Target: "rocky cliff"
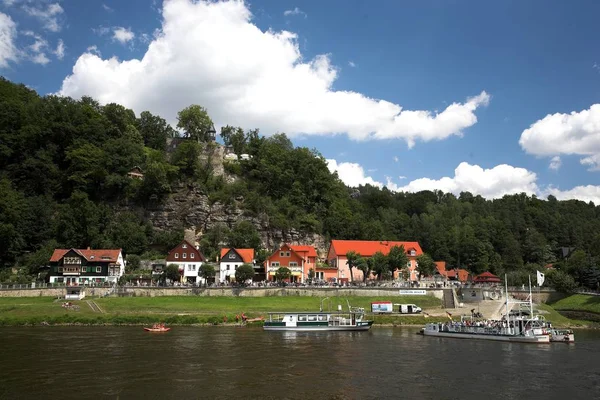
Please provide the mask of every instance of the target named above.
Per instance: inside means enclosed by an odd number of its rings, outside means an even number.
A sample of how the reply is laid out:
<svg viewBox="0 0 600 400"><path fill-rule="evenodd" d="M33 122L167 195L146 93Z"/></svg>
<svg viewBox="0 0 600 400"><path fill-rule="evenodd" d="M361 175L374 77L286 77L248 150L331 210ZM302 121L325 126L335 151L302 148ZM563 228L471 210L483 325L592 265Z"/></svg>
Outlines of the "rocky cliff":
<svg viewBox="0 0 600 400"><path fill-rule="evenodd" d="M163 203L152 206L146 209L147 217L154 227L159 230L175 229L183 227L186 231L186 238L193 239L199 243L202 235L220 223L231 229L238 221L247 220L253 224L259 233L264 248L270 250L274 249L283 243L314 245L322 258L329 248L323 236L315 234L305 234L294 230L284 231L274 229L269 225L269 215L261 215L257 217L252 217L245 215L242 209L244 198L236 198L232 205L226 205L219 202L211 202L206 194L193 185L180 184L174 191ZM215 143L205 147L204 153L200 156L200 160L212 169L214 175L223 176L227 182L234 182L236 177L226 173L222 163L229 152L224 146Z"/></svg>

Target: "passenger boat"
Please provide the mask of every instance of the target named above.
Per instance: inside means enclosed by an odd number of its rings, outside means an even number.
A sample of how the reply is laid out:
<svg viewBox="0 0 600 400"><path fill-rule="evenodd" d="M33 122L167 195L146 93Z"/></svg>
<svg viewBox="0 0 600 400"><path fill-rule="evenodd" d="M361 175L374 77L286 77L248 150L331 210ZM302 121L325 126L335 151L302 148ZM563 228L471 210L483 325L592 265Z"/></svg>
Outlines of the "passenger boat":
<svg viewBox="0 0 600 400"><path fill-rule="evenodd" d="M151 327L144 327L144 330L150 332L168 332L171 328L165 326L161 324L156 324Z"/></svg>
<svg viewBox="0 0 600 400"><path fill-rule="evenodd" d="M363 319L365 313L364 308L353 308L348 304L349 311L345 312L341 311L333 312L324 312L321 305L321 310L317 312L272 312L268 313L268 317L265 321L263 327L264 331L366 331L370 329L374 321Z"/></svg>
<svg viewBox="0 0 600 400"><path fill-rule="evenodd" d="M506 313L500 321L486 320L478 321L462 317L460 321L453 321L451 316L448 312L449 322L428 323L421 331L424 336L447 337L451 338L474 339L528 343L549 343L551 338L551 334L546 328L546 323L543 317L533 314L533 310L530 284L530 294L528 302L518 301L509 302L507 286L505 291L506 299ZM528 303L531 313L520 313L514 314L509 311L509 304L517 304Z"/></svg>
<svg viewBox="0 0 600 400"><path fill-rule="evenodd" d="M575 342L574 335L573 331L568 329L559 329L551 328L549 329L550 337L550 341L552 342L573 343Z"/></svg>

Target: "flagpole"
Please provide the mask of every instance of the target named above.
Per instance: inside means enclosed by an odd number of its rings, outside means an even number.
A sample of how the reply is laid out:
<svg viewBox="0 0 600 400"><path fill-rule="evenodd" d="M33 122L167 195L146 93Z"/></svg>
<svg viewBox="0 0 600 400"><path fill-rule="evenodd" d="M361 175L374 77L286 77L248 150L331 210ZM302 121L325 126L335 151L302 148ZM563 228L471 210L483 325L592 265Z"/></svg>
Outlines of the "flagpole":
<svg viewBox="0 0 600 400"><path fill-rule="evenodd" d="M531 278L529 274L528 273L529 283L529 294L530 312L530 317L533 317L533 313L532 298L531 280Z"/></svg>

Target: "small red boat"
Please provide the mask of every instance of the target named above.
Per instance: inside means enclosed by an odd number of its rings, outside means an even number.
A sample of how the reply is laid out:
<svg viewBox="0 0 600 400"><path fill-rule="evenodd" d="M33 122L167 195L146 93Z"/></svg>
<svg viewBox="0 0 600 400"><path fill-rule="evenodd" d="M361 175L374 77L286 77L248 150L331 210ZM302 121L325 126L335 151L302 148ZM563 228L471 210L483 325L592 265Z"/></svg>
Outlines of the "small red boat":
<svg viewBox="0 0 600 400"><path fill-rule="evenodd" d="M167 332L172 328L166 327L163 325L158 324L148 328L150 327L144 327L145 332L146 331L153 332Z"/></svg>

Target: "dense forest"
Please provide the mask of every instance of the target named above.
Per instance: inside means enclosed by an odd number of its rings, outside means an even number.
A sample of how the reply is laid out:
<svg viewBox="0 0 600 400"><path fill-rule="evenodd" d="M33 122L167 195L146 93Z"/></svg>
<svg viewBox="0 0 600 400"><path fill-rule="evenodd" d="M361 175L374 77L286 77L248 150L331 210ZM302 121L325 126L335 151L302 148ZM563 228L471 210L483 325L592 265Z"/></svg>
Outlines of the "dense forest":
<svg viewBox="0 0 600 400"><path fill-rule="evenodd" d="M193 105L179 112L177 131L163 119L146 111L137 116L133 111L117 104L101 105L89 96L78 100L54 96L41 96L24 86L0 78L0 281L31 279L48 260L55 247L120 247L131 259L150 258L163 255L183 238L184 225L171 230L158 230L149 223L146 213L147 206L165 201L181 184L192 185L207 195L210 201L242 208L242 218L234 226L217 226L205 233L200 242L204 253L213 257L221 246L252 247L265 253L255 227L248 221L259 216L274 230L318 233L326 238L376 240L417 240L433 259L446 261L450 268L462 267L476 274L488 270L497 274L508 273L513 283L522 283L528 273L553 265L547 274L549 283L566 290L581 286L597 290L600 280L600 206L575 200L559 201L551 196L545 200L519 193L492 201L466 192L457 196L441 192L397 193L371 186L348 188L328 170L326 161L317 150L294 146L284 133L263 137L255 130L226 126L221 129L220 139L238 155L248 154L242 161L225 163L226 172L233 180L214 173L211 163L200 157L216 145L211 136L212 121L204 108ZM131 179L126 174L138 165L144 173L144 180ZM173 151L167 151L167 138L186 137Z"/></svg>

